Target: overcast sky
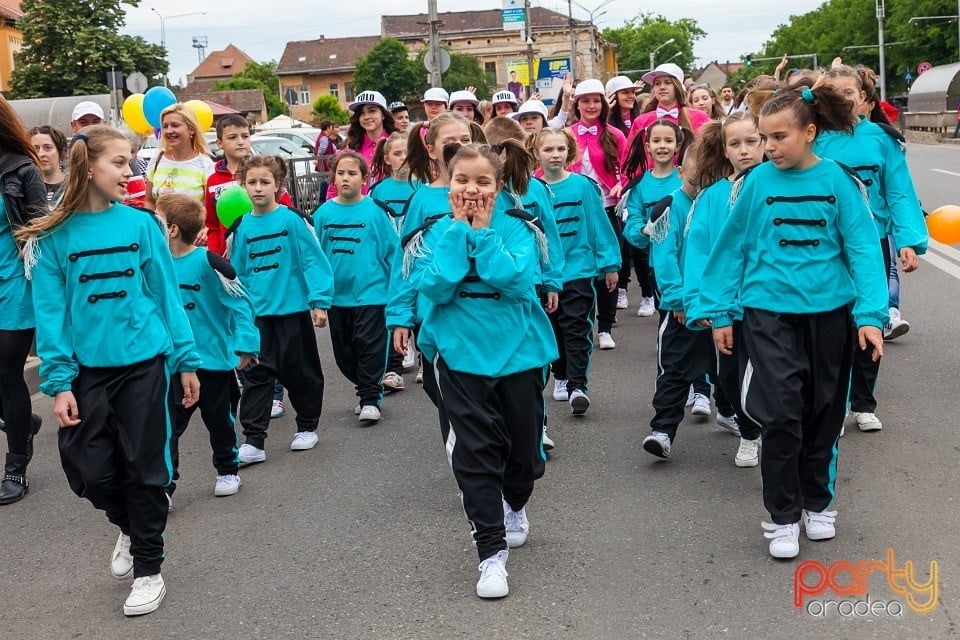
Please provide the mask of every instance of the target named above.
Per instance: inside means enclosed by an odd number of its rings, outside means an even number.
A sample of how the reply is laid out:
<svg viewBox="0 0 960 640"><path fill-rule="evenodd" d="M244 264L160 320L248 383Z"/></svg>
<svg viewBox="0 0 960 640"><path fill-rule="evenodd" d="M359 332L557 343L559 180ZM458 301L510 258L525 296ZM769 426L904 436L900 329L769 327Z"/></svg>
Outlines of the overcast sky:
<svg viewBox="0 0 960 640"><path fill-rule="evenodd" d="M171 81L178 82L198 64L197 50L191 47L193 36L207 36L209 44L207 53L221 49L231 42L258 61L280 59L286 42L295 40L380 34L380 16L427 12L427 3L368 0L362 2L306 2L302 0L217 0L145 0L138 8L127 10L127 32L143 36L146 40L159 43L161 20L149 7L154 6L166 17L166 38L171 64ZM619 26L640 12L660 13L669 19L694 18L708 35L694 47L698 62L737 60L743 53L758 50L778 25L786 23L791 15L804 13L822 4L822 0L793 0L789 3L735 0L720 3L715 0L666 0L658 4L631 0L612 0L596 12L604 0L577 0L581 6L594 11L595 20L600 28ZM439 0L439 12L496 8L502 8L502 0ZM567 14L566 0L535 0L533 4ZM589 14L574 3L574 18L587 19ZM170 17L196 11L207 11L206 15ZM356 9L361 6L363 15L357 15Z"/></svg>

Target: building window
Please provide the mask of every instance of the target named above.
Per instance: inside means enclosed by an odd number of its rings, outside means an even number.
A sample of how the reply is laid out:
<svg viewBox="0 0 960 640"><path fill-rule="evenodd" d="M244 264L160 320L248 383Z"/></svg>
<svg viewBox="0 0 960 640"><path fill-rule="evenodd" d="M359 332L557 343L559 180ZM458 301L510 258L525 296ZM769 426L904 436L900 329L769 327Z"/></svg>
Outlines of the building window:
<svg viewBox="0 0 960 640"><path fill-rule="evenodd" d="M353 89L351 82L345 82L344 87L345 101L349 103L353 101L355 97Z"/></svg>
<svg viewBox="0 0 960 640"><path fill-rule="evenodd" d="M484 62L484 69L486 84L489 86L497 86L498 83L497 78L497 73L496 62Z"/></svg>
<svg viewBox="0 0 960 640"><path fill-rule="evenodd" d="M329 94L339 99L339 85L336 83L329 83Z"/></svg>
<svg viewBox="0 0 960 640"><path fill-rule="evenodd" d="M300 104L311 104L309 86L304 84L299 86Z"/></svg>

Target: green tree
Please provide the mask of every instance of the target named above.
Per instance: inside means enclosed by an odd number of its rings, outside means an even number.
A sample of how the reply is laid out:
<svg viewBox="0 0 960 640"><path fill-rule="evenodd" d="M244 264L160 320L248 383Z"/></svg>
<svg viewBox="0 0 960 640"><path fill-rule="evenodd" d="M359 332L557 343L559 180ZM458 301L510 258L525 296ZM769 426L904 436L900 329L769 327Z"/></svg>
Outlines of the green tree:
<svg viewBox="0 0 960 640"><path fill-rule="evenodd" d="M272 60L264 63L252 62L247 63L243 71L227 81L221 81L214 84L214 90L219 91L232 90L259 89L263 91L269 117L272 118L285 113L285 107L279 92L279 80L276 72L277 62Z"/></svg>
<svg viewBox="0 0 960 640"><path fill-rule="evenodd" d="M376 90L383 94L388 102L400 100L405 101L414 101L420 97L423 73L418 72L411 61L406 46L400 41L393 38L384 38L371 48L366 55L359 57L356 61L353 84L358 93L365 90Z"/></svg>
<svg viewBox="0 0 960 640"><path fill-rule="evenodd" d="M327 94L319 97L312 103L312 113L316 115L319 120L328 119L340 124L346 124L349 120L349 112L340 107L339 101L336 97Z"/></svg>
<svg viewBox="0 0 960 640"><path fill-rule="evenodd" d="M673 22L658 14L642 13L629 20L621 27L603 29L603 37L617 46L617 59L620 72L635 75L649 69L649 53L672 38L673 42L657 50L655 64L660 64L669 60L686 70L691 69L694 61L693 49L695 42L705 36L706 32L701 29L696 20L687 17Z"/></svg>
<svg viewBox="0 0 960 640"><path fill-rule="evenodd" d="M487 99L489 94L484 71L479 59L472 55L455 53L448 50L451 62L449 68L441 74L441 83L443 88L450 92L462 90L469 86L476 88L476 95L478 99ZM420 79L417 89L417 98L429 87L428 74L424 65L424 60L427 52L425 48L418 55L415 61L411 62Z"/></svg>
<svg viewBox="0 0 960 640"><path fill-rule="evenodd" d="M16 56L15 67L11 79L11 93L18 98L30 98L107 93L106 76L111 69L127 74L139 71L155 81L169 70L165 50L158 45L147 43L143 38L119 34L125 23L125 6L134 7L139 6L139 0L22 0L20 7L25 16L17 22L23 36L23 48Z"/></svg>

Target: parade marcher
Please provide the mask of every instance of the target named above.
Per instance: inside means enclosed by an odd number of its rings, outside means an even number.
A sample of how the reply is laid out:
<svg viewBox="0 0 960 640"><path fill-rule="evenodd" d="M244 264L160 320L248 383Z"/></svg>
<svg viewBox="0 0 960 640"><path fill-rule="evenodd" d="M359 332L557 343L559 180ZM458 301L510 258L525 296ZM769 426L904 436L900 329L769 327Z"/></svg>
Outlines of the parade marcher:
<svg viewBox="0 0 960 640"><path fill-rule="evenodd" d="M355 100L348 105L351 114L346 143L342 150L351 150L360 154L370 167L377 145L381 139L387 137L396 130L393 117L382 94L376 91L363 91L357 95ZM335 182L331 180L327 190L326 199L333 199L337 194ZM363 186L363 193L366 194L370 185L382 176L371 176Z"/></svg>
<svg viewBox="0 0 960 640"><path fill-rule="evenodd" d="M31 141L39 160L39 167L41 171L46 189L48 206L53 210L59 198L66 178L64 170L67 152L67 140L63 133L58 129L49 125L41 125L30 130Z"/></svg>

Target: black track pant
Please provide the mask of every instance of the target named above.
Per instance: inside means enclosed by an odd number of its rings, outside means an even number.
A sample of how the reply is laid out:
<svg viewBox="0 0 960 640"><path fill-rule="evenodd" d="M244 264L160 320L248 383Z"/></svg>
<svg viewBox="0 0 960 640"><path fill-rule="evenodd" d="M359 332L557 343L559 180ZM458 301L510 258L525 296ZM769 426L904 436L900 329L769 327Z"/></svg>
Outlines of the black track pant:
<svg viewBox="0 0 960 640"><path fill-rule="evenodd" d="M761 436L761 427L743 413L740 398L740 367L739 354L741 350L742 330L742 322L738 321L733 323L734 343L732 355L717 354L716 395L719 414L726 416L736 414L742 438L753 441ZM721 405L721 397L726 404Z"/></svg>
<svg viewBox="0 0 960 640"><path fill-rule="evenodd" d="M658 332L658 372L655 391L652 403L655 413L651 421L651 430L666 433L673 442L676 436L678 426L683 419L690 385L712 368L712 356L714 349L711 333L707 331L692 331L674 319L673 312L661 310Z"/></svg>
<svg viewBox="0 0 960 640"><path fill-rule="evenodd" d="M695 392L709 398L711 394L711 386L707 379L707 372L696 376L691 383ZM656 281L655 274L651 266L649 278L652 284L656 308L659 310L661 305L661 299L659 290ZM717 398L718 406L729 406L729 403L722 396ZM661 328L663 315L661 311ZM728 412L723 415L730 415Z"/></svg>
<svg viewBox="0 0 960 640"><path fill-rule="evenodd" d="M566 282L559 294L559 303L557 311L549 316L557 342L559 357L552 365L553 378L567 381L567 391L580 390L587 393L587 377L593 345L593 312L596 297L593 278L584 278Z"/></svg>
<svg viewBox="0 0 960 640"><path fill-rule="evenodd" d="M450 426L446 411L441 397L434 364L420 353L420 360L423 373L422 384L423 390L436 408L438 413L438 420L440 425L442 442L446 443L449 436ZM417 326L414 331L414 335L419 335L420 330L420 326Z"/></svg>
<svg viewBox="0 0 960 640"><path fill-rule="evenodd" d="M21 330L0 330L0 417L4 420L7 443L9 453L19 455L29 455L32 449L30 442L32 438L31 423L31 403L29 389L24 377L24 368L34 337L34 328Z"/></svg>
<svg viewBox="0 0 960 640"><path fill-rule="evenodd" d="M616 288L611 292L607 290L604 278L600 278L596 280L595 290L596 288L597 326L599 333L611 333L616 320L618 292ZM621 246L623 244L621 224L614 207L607 207L606 212L609 221Z"/></svg>
<svg viewBox="0 0 960 640"><path fill-rule="evenodd" d="M179 477L179 440L185 431L194 412L199 408L203 422L209 433L210 444L213 452L212 461L218 475L236 475L239 469L238 442L231 405L232 390L238 385L234 371L214 371L201 369L197 371L202 391L199 402L187 409L182 406L183 390L178 375L173 376L171 384L172 401L174 408L174 437L171 443L172 459L174 472L173 481L168 488L168 493L172 495L176 487L176 481Z"/></svg>
<svg viewBox="0 0 960 640"><path fill-rule="evenodd" d="M623 240L621 246L621 253L622 265L619 275L618 288L627 289L630 281L631 265L636 276L642 297L654 297L654 289L651 276L650 257L649 248L640 249Z"/></svg>
<svg viewBox="0 0 960 640"><path fill-rule="evenodd" d="M381 382L386 370L388 342L384 306L378 305L352 307L331 307L328 312L328 325L336 364L343 375L355 385L360 406L379 406L383 393Z"/></svg>
<svg viewBox="0 0 960 640"><path fill-rule="evenodd" d="M873 361L871 356L872 349L862 350L855 348L854 353L850 384L850 411L875 413L877 402L874 393L880 369L880 359ZM881 256L884 262L884 273L887 274L890 249L889 240L885 237L880 240L881 248ZM857 328L853 326L854 336L857 336ZM854 337L854 343L858 343L858 337Z"/></svg>
<svg viewBox="0 0 960 640"><path fill-rule="evenodd" d="M86 498L98 509L106 512L108 520L130 536L135 578L158 574L164 557L163 534L167 520L168 504L164 489L172 480L170 443L172 436L169 376L162 356L151 360L123 367L91 368L81 366L72 387L81 421L78 426L59 429L59 447L62 465L70 487L78 496Z"/></svg>
<svg viewBox="0 0 960 640"><path fill-rule="evenodd" d="M743 413L761 426L763 441L761 464L764 504L775 524L798 523L803 509L817 512L825 510L834 498L839 436L845 415L845 402L852 358L852 319L848 309L844 307L829 312L799 315L776 313L747 308L744 312L740 358L743 365L741 398Z"/></svg>
<svg viewBox="0 0 960 640"><path fill-rule="evenodd" d="M239 416L246 442L262 450L267 435L274 389L274 378L278 379L287 390L289 401L295 410L297 432L316 431L322 411L324 379L311 317L307 310L296 314L257 317L255 321L260 330L261 350L258 364L244 370L245 380L239 407Z"/></svg>
<svg viewBox="0 0 960 640"><path fill-rule="evenodd" d="M506 548L503 507L501 497L515 510L523 509L532 493L535 480L544 475L546 457L541 442L545 411L543 397L546 369L535 369L497 378L478 376L450 370L439 356L435 362L440 391L450 420L450 430L446 447L451 466L462 495L463 508L471 526L479 557L481 561Z"/></svg>

